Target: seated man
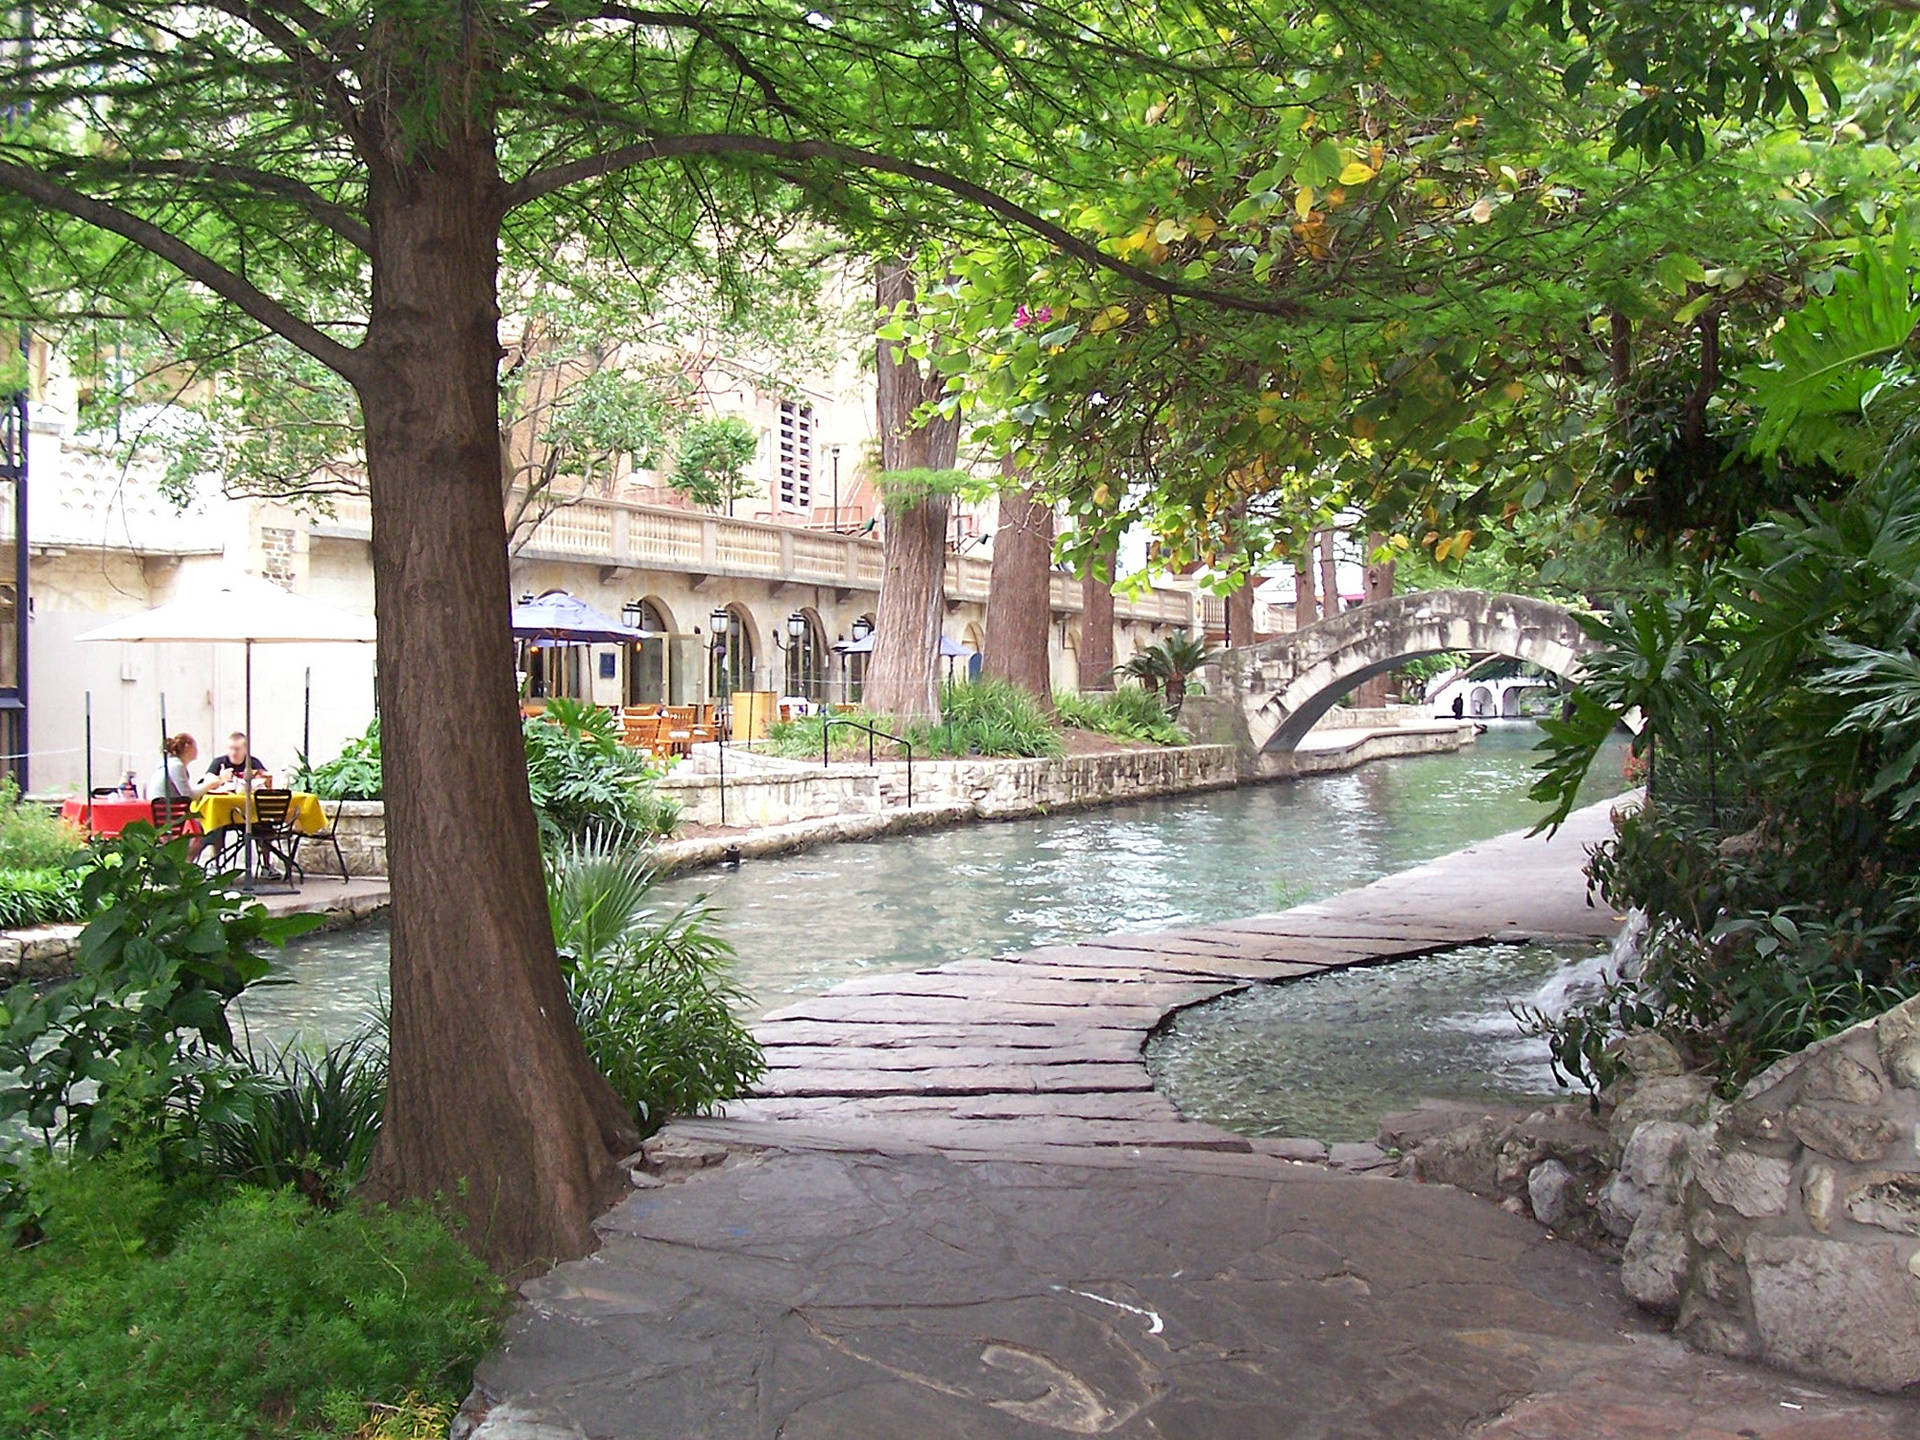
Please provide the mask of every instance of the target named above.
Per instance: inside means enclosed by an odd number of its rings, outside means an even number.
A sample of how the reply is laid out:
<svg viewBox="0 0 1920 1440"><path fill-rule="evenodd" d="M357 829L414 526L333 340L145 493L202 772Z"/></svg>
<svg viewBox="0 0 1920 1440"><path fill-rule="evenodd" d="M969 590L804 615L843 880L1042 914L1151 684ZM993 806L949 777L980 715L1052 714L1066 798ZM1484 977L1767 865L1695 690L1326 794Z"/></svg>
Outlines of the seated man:
<svg viewBox="0 0 1920 1440"><path fill-rule="evenodd" d="M247 788L250 776L252 789L272 788L273 777L261 761L251 755L247 735L243 732L235 732L230 736L226 753L214 761L207 774L208 786L216 793L229 793Z"/></svg>

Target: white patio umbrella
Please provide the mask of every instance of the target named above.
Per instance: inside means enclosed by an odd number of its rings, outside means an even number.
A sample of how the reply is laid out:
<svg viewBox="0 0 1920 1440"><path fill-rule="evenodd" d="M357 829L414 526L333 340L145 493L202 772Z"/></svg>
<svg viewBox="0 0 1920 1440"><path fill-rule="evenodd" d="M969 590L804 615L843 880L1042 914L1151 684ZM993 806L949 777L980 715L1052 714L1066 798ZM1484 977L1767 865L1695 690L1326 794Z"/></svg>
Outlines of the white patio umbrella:
<svg viewBox="0 0 1920 1440"><path fill-rule="evenodd" d="M252 702L252 650L258 644L371 643L376 639L374 619L334 608L248 574L226 577L185 597L91 630L77 637L86 642L157 643L236 643L245 646L244 712L249 744L253 733ZM252 829L245 827L246 865L250 884L252 867ZM249 792L254 788L251 768L242 777Z"/></svg>

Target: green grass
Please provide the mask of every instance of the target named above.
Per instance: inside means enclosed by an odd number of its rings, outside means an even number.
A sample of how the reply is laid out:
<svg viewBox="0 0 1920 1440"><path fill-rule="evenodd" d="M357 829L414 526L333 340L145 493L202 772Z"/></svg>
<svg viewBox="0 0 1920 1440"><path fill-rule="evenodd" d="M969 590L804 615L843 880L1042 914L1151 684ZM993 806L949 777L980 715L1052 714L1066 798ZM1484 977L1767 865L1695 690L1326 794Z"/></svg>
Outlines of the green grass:
<svg viewBox="0 0 1920 1440"><path fill-rule="evenodd" d="M355 1206L324 1212L288 1191L169 1186L129 1160L43 1167L32 1183L45 1235L33 1246L0 1251L0 1434L15 1440L288 1440L303 1437L402 1434L395 1417L445 1414L469 1386L472 1365L497 1336L503 1292L477 1259L431 1213Z"/></svg>
<svg viewBox="0 0 1920 1440"><path fill-rule="evenodd" d="M1109 693L1061 692L1054 696L1056 714L1063 724L1120 739L1149 742L1162 745L1187 744L1188 736L1169 718L1159 697L1139 686L1123 686Z"/></svg>

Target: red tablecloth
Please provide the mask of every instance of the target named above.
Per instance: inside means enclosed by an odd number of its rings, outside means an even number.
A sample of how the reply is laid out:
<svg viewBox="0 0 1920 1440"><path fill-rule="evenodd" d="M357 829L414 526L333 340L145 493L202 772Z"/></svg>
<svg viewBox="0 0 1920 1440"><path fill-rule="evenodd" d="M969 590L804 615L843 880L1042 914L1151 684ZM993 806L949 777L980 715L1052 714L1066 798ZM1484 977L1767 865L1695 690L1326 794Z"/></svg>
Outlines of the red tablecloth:
<svg viewBox="0 0 1920 1440"><path fill-rule="evenodd" d="M74 797L63 802L61 813L63 818L84 829L88 828L89 805L91 807L91 829L94 834L118 835L130 821L151 821L150 803L145 800L130 800L116 797L95 797L90 801L82 797Z"/></svg>

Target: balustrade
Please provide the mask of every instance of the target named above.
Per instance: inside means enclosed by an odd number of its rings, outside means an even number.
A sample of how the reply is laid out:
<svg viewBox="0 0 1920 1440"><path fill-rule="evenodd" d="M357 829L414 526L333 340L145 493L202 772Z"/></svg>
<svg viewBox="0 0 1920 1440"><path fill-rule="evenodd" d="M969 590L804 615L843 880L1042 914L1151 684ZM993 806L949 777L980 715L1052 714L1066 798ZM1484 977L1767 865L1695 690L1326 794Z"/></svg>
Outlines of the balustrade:
<svg viewBox="0 0 1920 1440"><path fill-rule="evenodd" d="M527 551L620 566L785 579L876 591L884 574L883 546L875 539L772 524L668 507L589 499L558 508L541 523L526 544ZM1185 626L1193 622L1193 598L1186 590L1156 589L1138 597L1116 596L1117 618ZM990 586L991 564L984 556L949 556L947 594L953 600L985 603ZM370 533L370 509L364 496L343 496L333 500L333 515L314 519L316 532L363 537ZM1050 578L1050 605L1056 612L1077 613L1083 605L1079 579L1057 571ZM1216 597L1204 598L1209 624L1224 616L1224 603Z"/></svg>

